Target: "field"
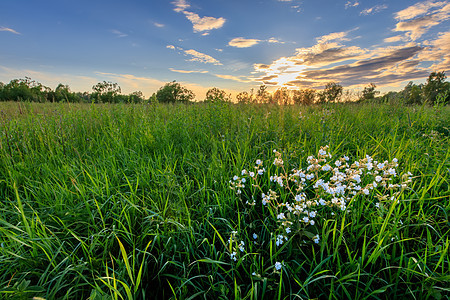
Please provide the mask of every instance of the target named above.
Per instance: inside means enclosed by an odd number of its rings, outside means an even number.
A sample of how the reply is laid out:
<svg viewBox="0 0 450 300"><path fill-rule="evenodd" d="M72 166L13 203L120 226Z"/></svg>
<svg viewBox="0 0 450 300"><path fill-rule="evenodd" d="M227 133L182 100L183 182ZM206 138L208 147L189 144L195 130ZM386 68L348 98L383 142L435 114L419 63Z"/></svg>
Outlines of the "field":
<svg viewBox="0 0 450 300"><path fill-rule="evenodd" d="M0 172L0 298L5 299L170 299L396 299L450 299L449 215L450 211L450 151L449 143L450 107L409 107L368 104L335 104L316 106L233 105L220 103L181 105L130 105L48 104L1 102Z"/></svg>

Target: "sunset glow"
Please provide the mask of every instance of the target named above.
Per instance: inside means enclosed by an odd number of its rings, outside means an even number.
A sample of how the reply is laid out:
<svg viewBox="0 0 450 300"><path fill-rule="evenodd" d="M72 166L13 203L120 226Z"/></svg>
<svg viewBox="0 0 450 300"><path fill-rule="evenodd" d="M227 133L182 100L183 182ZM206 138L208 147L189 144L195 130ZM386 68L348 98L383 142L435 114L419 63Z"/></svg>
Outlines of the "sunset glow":
<svg viewBox="0 0 450 300"><path fill-rule="evenodd" d="M137 1L52 1L39 2L26 0L22 1L1 1L0 11L0 81L6 83L13 79L28 76L54 89L60 83L68 84L73 90L90 91L93 84L105 80L118 82L125 94L139 89L148 97L166 82L176 80L194 91L200 100L208 88L217 87L233 94L254 89L263 84L272 91L280 87L292 89L307 88L321 89L328 81L338 82L348 89L359 89L371 82L383 89L399 90L409 81L424 82L431 71L448 71L450 66L450 1L427 0L423 1L383 1L377 4L369 1L326 1L320 5L315 2L294 0L238 1L225 1L184 0L147 2Z"/></svg>

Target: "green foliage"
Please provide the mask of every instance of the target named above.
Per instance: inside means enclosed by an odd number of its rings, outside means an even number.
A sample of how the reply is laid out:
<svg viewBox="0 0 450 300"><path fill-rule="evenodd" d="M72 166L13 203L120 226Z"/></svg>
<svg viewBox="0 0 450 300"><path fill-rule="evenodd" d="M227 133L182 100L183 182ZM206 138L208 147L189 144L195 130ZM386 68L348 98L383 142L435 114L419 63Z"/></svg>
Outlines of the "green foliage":
<svg viewBox="0 0 450 300"><path fill-rule="evenodd" d="M298 90L294 90L293 95L293 100L295 104L310 105L314 103L316 99L316 91L312 89L302 89Z"/></svg>
<svg viewBox="0 0 450 300"><path fill-rule="evenodd" d="M426 101L432 104L436 101L438 95L445 92L446 90L450 90L450 83L444 81L447 77L444 72L432 72L429 76L425 85L423 88L423 92L425 100ZM445 99L444 98L444 103L448 102L449 98Z"/></svg>
<svg viewBox="0 0 450 300"><path fill-rule="evenodd" d="M212 88L207 91L205 101L208 102L214 103L215 102L230 102L231 100L231 95L227 95L225 91L214 87L215 88Z"/></svg>
<svg viewBox="0 0 450 300"><path fill-rule="evenodd" d="M399 294L412 299L448 298L450 229L448 222L450 188L449 107L413 107L366 104L328 104L321 106L234 105L227 103L203 103L191 105L70 104L62 103L3 103L0 136L0 292L0 298L89 299L186 299L190 298L245 299L344 299L396 298ZM281 245L276 245L270 228L278 228L276 210L267 206L249 206L245 201L261 204L263 196L252 183L248 172L241 200L230 187L230 179L244 170L258 172L253 168L258 159L266 162L258 183L264 190L276 187L270 176L283 174L279 166L272 164L275 148L282 156L286 171L308 168L306 161L310 155L316 155L322 145L330 145L328 152L335 157L348 156L351 163L370 156L379 161L398 159L396 183L402 181L400 174L412 172L412 181L400 194L380 200L374 195L358 194L352 203L350 213L332 209L316 218L316 229L304 228ZM285 201L292 195L286 184L285 193L280 190L278 199ZM230 248L239 251L236 261L230 256ZM321 236L319 243L307 242L317 234ZM316 179L329 180L319 172ZM248 251L240 251L241 240Z"/></svg>
<svg viewBox="0 0 450 300"><path fill-rule="evenodd" d="M322 102L328 102L332 103L335 102L339 102L340 99L342 95L343 89L342 85L339 84L335 82L330 82L325 85L325 88L321 94L322 94L319 98L321 103Z"/></svg>
<svg viewBox="0 0 450 300"><path fill-rule="evenodd" d="M375 98L376 94L379 94L379 91L376 90L376 85L372 83L370 83L367 87L366 86L362 92L362 95L360 101L373 101Z"/></svg>
<svg viewBox="0 0 450 300"><path fill-rule="evenodd" d="M157 101L163 103L187 103L191 101L195 98L195 94L190 90L182 86L174 80L173 82L167 83L157 91L156 96Z"/></svg>

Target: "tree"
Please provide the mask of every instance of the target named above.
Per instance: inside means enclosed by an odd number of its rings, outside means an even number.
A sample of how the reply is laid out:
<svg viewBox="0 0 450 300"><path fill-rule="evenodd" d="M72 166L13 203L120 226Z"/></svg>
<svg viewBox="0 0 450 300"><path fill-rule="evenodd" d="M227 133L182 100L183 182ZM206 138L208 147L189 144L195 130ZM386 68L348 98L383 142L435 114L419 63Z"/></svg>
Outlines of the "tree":
<svg viewBox="0 0 450 300"><path fill-rule="evenodd" d="M327 102L338 102L340 99L342 95L343 89L342 85L339 84L334 82L330 82L326 84L321 100Z"/></svg>
<svg viewBox="0 0 450 300"><path fill-rule="evenodd" d="M252 95L245 91L244 92L240 92L240 93L236 95L236 100L237 98L238 103L251 103L253 98Z"/></svg>
<svg viewBox="0 0 450 300"><path fill-rule="evenodd" d="M422 84L418 85L414 84L411 80L401 92L402 99L404 104L420 104L424 101L422 96L423 92L423 86Z"/></svg>
<svg viewBox="0 0 450 300"><path fill-rule="evenodd" d="M261 85L257 91L256 96L256 102L259 103L269 103L272 101L271 96L267 90L267 86L263 85Z"/></svg>
<svg viewBox="0 0 450 300"><path fill-rule="evenodd" d="M302 89L298 90L294 90L293 95L293 100L295 104L310 105L314 103L316 96L316 91L312 89Z"/></svg>
<svg viewBox="0 0 450 300"><path fill-rule="evenodd" d="M206 98L205 101L210 102L228 102L231 100L231 96L226 94L226 92L215 87L210 89L209 89L206 94Z"/></svg>
<svg viewBox="0 0 450 300"><path fill-rule="evenodd" d="M290 99L289 90L285 87L283 87L276 90L273 96L273 101L281 105L286 105L290 103Z"/></svg>
<svg viewBox="0 0 450 300"><path fill-rule="evenodd" d="M117 101L116 97L121 93L121 89L119 85L116 83L104 81L99 83L98 83L92 87L93 91L94 91L93 96L94 99L97 99L98 102L106 103L108 102L112 103Z"/></svg>
<svg viewBox="0 0 450 300"><path fill-rule="evenodd" d="M174 80L173 82L167 83L156 92L156 98L158 102L165 103L187 103L191 101L195 98L195 94L190 90L182 86Z"/></svg>
<svg viewBox="0 0 450 300"><path fill-rule="evenodd" d="M362 95L360 100L365 101L370 100L372 100L376 97L374 96L380 92L374 89L376 89L376 85L372 83L370 83L367 87L366 86L362 92Z"/></svg>
<svg viewBox="0 0 450 300"><path fill-rule="evenodd" d="M440 72L432 72L429 76L425 85L423 89L424 99L430 103L434 103L435 102L437 97L440 93L444 93L448 85L445 83L445 79L447 78L444 71ZM447 101L449 100L444 100Z"/></svg>
<svg viewBox="0 0 450 300"><path fill-rule="evenodd" d="M128 102L131 103L140 103L144 102L144 96L142 92L140 91L136 91L132 93L128 96Z"/></svg>

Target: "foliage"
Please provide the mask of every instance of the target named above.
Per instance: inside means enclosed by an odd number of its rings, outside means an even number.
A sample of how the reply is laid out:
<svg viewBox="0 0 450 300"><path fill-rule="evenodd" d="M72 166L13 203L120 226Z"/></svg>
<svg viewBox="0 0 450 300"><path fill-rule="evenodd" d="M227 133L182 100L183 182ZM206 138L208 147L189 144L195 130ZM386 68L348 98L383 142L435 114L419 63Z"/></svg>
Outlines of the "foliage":
<svg viewBox="0 0 450 300"><path fill-rule="evenodd" d="M205 101L208 102L230 102L231 100L231 95L227 95L225 91L214 87L215 88L212 88L207 91Z"/></svg>
<svg viewBox="0 0 450 300"><path fill-rule="evenodd" d="M175 81L167 83L156 92L156 98L158 102L165 103L188 103L194 99L195 95L192 91L184 87L180 84Z"/></svg>
<svg viewBox="0 0 450 300"><path fill-rule="evenodd" d="M212 299L385 299L402 297L420 299L444 299L449 296L449 180L450 156L449 141L450 107L413 107L366 103L311 106L242 105L207 103L191 105L169 105L33 103L1 102L2 114L0 140L0 298L89 299ZM278 231L284 230L281 212L288 218L289 207L261 203L273 190L278 196L273 204L294 202L297 194L294 174L309 168L320 163L320 168L302 192L310 199L332 187L332 174L322 168L328 164L334 169L337 161L348 163L351 174L345 179L347 187L359 180L356 173L363 166L355 198L345 202L348 210L319 204L313 225L302 222L297 232L292 225L287 241L277 242ZM412 175L411 181L398 195L396 188L389 191L389 184L398 185L409 171ZM388 189L366 187L384 176ZM230 187L230 181L245 184L238 197ZM333 197L328 193L322 199L333 204ZM372 171L367 165L372 158Z"/></svg>
<svg viewBox="0 0 450 300"><path fill-rule="evenodd" d="M432 72L429 76L423 88L424 100L432 104L435 102L439 94L443 94L446 91L450 91L450 83L444 81L447 77L444 72ZM450 99L450 96L443 100L444 103L448 103Z"/></svg>
<svg viewBox="0 0 450 300"><path fill-rule="evenodd" d="M325 85L325 89L324 89L319 97L319 99L320 103L327 102L331 103L335 102L339 102L340 99L342 95L343 89L342 85L339 84L335 82L330 82Z"/></svg>
<svg viewBox="0 0 450 300"><path fill-rule="evenodd" d="M372 83L370 83L367 87L366 86L362 92L361 101L371 101L375 99L376 94L379 94L380 92L376 90L376 85Z"/></svg>
<svg viewBox="0 0 450 300"><path fill-rule="evenodd" d="M293 95L293 100L295 104L310 105L314 103L316 99L316 91L312 89L302 89L298 90L294 90Z"/></svg>

